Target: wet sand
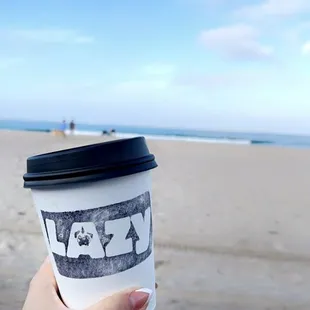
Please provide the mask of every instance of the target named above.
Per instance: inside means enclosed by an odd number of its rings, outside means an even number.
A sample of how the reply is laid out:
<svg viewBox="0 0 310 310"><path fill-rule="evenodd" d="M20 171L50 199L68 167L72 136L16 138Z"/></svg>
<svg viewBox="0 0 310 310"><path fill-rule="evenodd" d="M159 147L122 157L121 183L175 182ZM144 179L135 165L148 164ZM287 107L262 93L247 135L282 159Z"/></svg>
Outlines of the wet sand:
<svg viewBox="0 0 310 310"><path fill-rule="evenodd" d="M310 202L309 188L310 180L310 150L257 146L212 144L191 142L161 141L149 141L150 150L156 155L159 166L154 172L153 192L153 204L155 228L155 241L157 278L160 285L158 292L158 309L186 310L218 309L222 310L297 309L309 309L310 305ZM69 137L65 139L42 133L12 132L0 131L1 170L0 190L0 310L21 309L29 281L46 255L38 221L31 200L30 192L22 188L26 159L30 155L53 150L102 141L101 137Z"/></svg>

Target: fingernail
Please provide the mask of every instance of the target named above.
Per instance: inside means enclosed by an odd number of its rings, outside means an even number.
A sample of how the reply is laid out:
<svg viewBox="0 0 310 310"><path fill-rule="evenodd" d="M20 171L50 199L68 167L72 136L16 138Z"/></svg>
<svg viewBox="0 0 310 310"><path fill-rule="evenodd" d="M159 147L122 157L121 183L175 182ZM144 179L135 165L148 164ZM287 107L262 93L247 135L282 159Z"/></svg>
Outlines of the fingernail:
<svg viewBox="0 0 310 310"><path fill-rule="evenodd" d="M131 304L133 310L139 310L149 302L152 296L153 292L153 291L147 288L143 288L132 292L129 296L129 300Z"/></svg>

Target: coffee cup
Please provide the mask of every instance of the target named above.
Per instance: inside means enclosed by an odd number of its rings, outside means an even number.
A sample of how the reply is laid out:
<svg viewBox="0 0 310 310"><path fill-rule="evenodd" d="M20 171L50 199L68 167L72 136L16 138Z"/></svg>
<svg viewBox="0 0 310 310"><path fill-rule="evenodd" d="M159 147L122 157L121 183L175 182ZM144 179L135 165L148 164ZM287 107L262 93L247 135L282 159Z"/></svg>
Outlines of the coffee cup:
<svg viewBox="0 0 310 310"><path fill-rule="evenodd" d="M83 309L116 292L127 288L136 287L150 288L154 293L146 310L154 310L156 305L152 211L151 169L157 167L154 155L150 154L144 137L117 140L39 155L27 158L27 172L24 176L24 187L31 189L33 198L62 300L70 309Z"/></svg>

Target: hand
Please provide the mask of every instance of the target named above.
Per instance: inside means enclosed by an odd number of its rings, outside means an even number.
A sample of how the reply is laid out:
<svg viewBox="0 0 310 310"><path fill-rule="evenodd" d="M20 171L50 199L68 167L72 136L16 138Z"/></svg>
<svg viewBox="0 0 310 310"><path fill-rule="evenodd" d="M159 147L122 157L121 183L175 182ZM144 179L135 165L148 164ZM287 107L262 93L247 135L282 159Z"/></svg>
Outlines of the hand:
<svg viewBox="0 0 310 310"><path fill-rule="evenodd" d="M59 296L58 289L51 265L47 258L40 269L31 281L28 294L24 305L23 310L66 310L68 309L62 302ZM149 289L132 290L123 291L104 299L86 310L145 310L152 293Z"/></svg>

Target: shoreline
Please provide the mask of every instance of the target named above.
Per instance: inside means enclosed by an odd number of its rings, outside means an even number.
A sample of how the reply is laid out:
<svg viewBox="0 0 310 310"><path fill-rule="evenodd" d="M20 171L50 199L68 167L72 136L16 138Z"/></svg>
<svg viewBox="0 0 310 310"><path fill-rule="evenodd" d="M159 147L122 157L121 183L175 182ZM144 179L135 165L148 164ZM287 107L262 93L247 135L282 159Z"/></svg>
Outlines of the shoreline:
<svg viewBox="0 0 310 310"><path fill-rule="evenodd" d="M78 123L74 135L77 136L97 137L108 137L113 127L117 138L129 138L139 136L143 136L150 140L184 141L207 144L254 145L279 146L293 148L310 148L310 134L287 133L263 132L258 132L232 131L220 129L217 132L215 129L165 128L146 127L125 125L112 125L88 124ZM10 120L0 120L0 130L31 132L40 132L49 133L60 130L60 123L48 121ZM67 129L67 133L71 132Z"/></svg>
<svg viewBox="0 0 310 310"><path fill-rule="evenodd" d="M69 130L64 131L68 137L79 137L83 136L91 138L99 138L97 137L110 138L127 139L142 136L148 140L169 141L193 142L198 143L222 144L245 145L255 145L253 144L262 145L272 145L272 142L268 141L262 141L242 139L230 138L217 138L197 137L191 136L169 135L157 135L145 134L131 133L117 132L113 135L107 134L103 134L98 131L89 131L77 130L72 134ZM52 135L55 130L45 129L39 130L33 129L0 129L0 132L12 132L39 133Z"/></svg>

